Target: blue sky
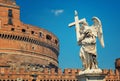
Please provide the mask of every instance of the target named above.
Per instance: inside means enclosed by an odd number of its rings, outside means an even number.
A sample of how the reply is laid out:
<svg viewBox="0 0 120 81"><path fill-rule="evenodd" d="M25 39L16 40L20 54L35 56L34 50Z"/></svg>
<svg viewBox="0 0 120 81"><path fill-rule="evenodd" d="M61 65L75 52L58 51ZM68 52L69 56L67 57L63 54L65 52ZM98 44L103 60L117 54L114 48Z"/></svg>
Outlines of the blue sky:
<svg viewBox="0 0 120 81"><path fill-rule="evenodd" d="M99 67L103 69L114 69L114 63L116 58L120 58L120 14L120 0L17 0L17 6L18 4L21 8L21 21L27 24L31 24L32 25L41 27L50 31L56 35L59 39L60 43L60 48L59 63L59 67L63 69L66 68L82 68L82 64L80 59L79 56L79 52L80 46L78 46L76 40L76 36L74 27L69 29L68 24L74 21L74 10L77 10L79 15L79 19L82 18L86 18L89 25L92 25L93 24L91 19L94 15L95 16L99 17L102 22L103 28L104 38L105 44L105 48L102 48L99 42L100 41L97 41L98 57Z"/></svg>

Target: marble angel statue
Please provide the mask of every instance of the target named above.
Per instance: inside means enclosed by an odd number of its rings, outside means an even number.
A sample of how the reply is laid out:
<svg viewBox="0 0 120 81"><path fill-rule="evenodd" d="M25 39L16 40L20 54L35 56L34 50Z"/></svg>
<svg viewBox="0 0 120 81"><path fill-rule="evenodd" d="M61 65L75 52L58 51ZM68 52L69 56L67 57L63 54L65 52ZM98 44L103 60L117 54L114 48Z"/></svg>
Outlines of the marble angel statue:
<svg viewBox="0 0 120 81"><path fill-rule="evenodd" d="M102 25L100 19L97 17L93 17L92 19L94 23L92 26L89 26L88 23L87 23L85 18L84 18L80 20L78 19L78 15L76 10L75 13L75 22L69 24L69 27L74 26L76 26L76 33L78 45L80 45L81 46L80 51L80 57L82 61L84 69L83 71L90 72L90 71L93 72L99 72L97 71L101 72L101 71L98 67L98 63L96 57L97 59L97 55L96 42L96 38L98 37L99 40L102 47L104 47L104 42L103 38Z"/></svg>

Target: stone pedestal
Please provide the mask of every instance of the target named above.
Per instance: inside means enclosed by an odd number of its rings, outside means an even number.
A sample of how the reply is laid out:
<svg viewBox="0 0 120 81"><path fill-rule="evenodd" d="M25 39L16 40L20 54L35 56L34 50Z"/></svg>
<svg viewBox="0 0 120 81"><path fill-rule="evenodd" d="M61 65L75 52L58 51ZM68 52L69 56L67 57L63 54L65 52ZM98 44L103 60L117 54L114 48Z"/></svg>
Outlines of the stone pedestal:
<svg viewBox="0 0 120 81"><path fill-rule="evenodd" d="M78 81L105 81L105 76L107 75L101 74L95 74L97 73L91 74L92 73L88 74L82 74L77 76Z"/></svg>

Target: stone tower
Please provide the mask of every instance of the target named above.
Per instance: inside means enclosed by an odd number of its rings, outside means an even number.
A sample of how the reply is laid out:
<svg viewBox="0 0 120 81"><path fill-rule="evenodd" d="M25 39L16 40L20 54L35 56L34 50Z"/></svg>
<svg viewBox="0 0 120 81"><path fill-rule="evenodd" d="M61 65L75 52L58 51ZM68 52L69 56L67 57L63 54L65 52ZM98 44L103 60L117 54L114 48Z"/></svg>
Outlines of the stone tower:
<svg viewBox="0 0 120 81"><path fill-rule="evenodd" d="M20 67L24 68L28 70L41 70L41 69L46 67L47 68L58 68L58 64L59 46L59 42L57 37L52 33L40 27L38 27L23 23L20 19L20 7L16 5L16 1L14 0L0 0L0 67L10 67L14 68Z"/></svg>
<svg viewBox="0 0 120 81"><path fill-rule="evenodd" d="M3 25L7 24L12 25L16 25L20 24L20 18L19 20L20 13L19 6L17 6L15 0L0 0L0 11L1 9L0 14L0 26L1 24L0 28L4 26ZM7 12L9 13L6 13Z"/></svg>

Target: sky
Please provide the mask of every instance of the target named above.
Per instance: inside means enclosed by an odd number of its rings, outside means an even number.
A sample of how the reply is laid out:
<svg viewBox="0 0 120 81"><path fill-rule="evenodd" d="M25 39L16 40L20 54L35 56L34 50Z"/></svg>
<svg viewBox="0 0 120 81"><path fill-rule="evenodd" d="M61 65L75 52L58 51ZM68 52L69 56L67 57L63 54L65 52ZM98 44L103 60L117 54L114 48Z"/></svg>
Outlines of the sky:
<svg viewBox="0 0 120 81"><path fill-rule="evenodd" d="M79 19L86 18L86 19L90 26L91 25L93 24L92 20L91 20L93 16L97 16L101 21L102 23L104 40L105 44L105 48L102 48L98 40L97 41L97 54L98 66L102 69L115 69L115 64L114 66L115 60L116 58L120 58L120 14L120 0L16 0L17 3L20 7L21 13L20 11L21 16L20 17L22 22L43 28L53 33L59 38L60 46L60 51L58 61L59 59L59 67L63 69L68 68L82 69L82 63L80 58L79 57L80 46L77 45L75 29L75 27L69 28L68 25L69 23L74 22L74 11L76 10L78 11Z"/></svg>

